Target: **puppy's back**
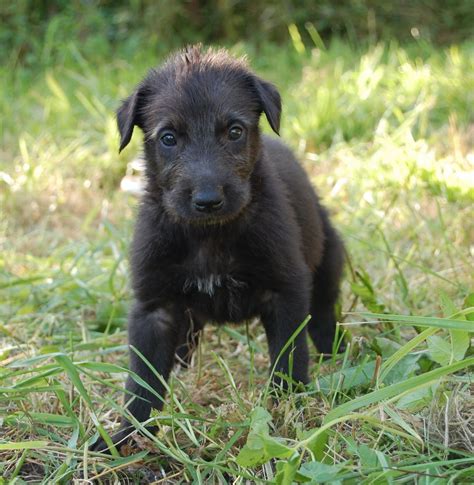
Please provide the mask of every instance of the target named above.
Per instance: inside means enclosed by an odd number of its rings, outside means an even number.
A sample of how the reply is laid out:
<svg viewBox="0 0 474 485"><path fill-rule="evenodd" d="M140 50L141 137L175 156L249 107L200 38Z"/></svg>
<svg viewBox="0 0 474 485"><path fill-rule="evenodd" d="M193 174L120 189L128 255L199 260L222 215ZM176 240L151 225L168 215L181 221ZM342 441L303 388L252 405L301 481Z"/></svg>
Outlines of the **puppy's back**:
<svg viewBox="0 0 474 485"><path fill-rule="evenodd" d="M306 262L312 271L319 265L322 257L324 244L324 232L322 220L322 213L323 209L305 171L301 166L290 149L278 139L263 135L262 144L265 162L270 168L275 170L285 186L290 205L295 214L296 219L301 230L303 250Z"/></svg>

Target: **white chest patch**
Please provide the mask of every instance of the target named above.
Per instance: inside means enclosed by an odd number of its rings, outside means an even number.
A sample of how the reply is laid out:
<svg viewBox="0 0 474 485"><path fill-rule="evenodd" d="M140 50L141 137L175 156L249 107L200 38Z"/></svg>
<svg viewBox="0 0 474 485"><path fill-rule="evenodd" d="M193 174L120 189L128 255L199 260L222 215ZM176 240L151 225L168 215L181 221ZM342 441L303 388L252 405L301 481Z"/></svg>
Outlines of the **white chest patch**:
<svg viewBox="0 0 474 485"><path fill-rule="evenodd" d="M186 279L182 290L187 294L193 290L197 290L198 292L206 294L212 297L215 293L216 289L225 287L229 290L233 290L247 286L245 282L237 280L229 275L224 275L212 274L205 278L199 277L191 277Z"/></svg>

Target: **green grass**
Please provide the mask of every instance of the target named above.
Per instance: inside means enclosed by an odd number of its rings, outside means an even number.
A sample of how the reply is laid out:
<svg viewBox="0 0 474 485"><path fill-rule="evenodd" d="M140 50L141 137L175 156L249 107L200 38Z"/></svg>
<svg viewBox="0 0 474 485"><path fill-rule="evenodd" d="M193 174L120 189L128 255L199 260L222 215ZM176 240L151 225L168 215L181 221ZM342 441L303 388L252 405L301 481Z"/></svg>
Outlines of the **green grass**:
<svg viewBox="0 0 474 485"><path fill-rule="evenodd" d="M257 72L279 84L284 99L283 138L294 148L316 184L346 242L349 258L341 301L341 327L349 344L345 355L322 362L313 351L312 385L273 406L268 396L266 343L260 325L208 327L191 369L174 373L165 410L152 418L161 424L158 435L139 438L127 457L109 457L87 451L97 433L112 433L122 413L122 388L127 372L126 315L130 302L127 254L137 200L117 188L139 150L139 135L120 157L113 110L157 59L151 48L130 46L115 57L100 62L69 43L64 45L64 63L44 69L6 69L1 73L2 141L0 164L0 334L0 470L5 482L66 482L76 478L143 483L159 480L168 483L417 483L421 484L464 483L474 480L472 373L474 361L470 337L474 319L472 273L474 126L473 43L437 49L424 42L401 47L395 43L355 48L335 39L325 50L301 48L296 37L289 47L236 45L233 52L247 52Z"/></svg>

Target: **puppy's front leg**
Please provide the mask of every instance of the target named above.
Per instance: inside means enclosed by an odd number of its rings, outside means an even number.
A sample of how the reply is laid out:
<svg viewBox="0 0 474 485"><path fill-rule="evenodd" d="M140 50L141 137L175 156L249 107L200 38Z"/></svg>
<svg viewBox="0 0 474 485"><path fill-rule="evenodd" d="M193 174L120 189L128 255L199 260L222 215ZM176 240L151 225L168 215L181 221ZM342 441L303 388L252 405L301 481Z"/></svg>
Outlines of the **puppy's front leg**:
<svg viewBox="0 0 474 485"><path fill-rule="evenodd" d="M149 418L152 407L159 410L163 407L163 400L165 393L165 388L162 382L149 366L149 363L166 382L173 366L175 353L178 342L179 330L179 323L174 317L175 312L161 308L153 311L147 310L141 303L136 303L130 314L128 333L130 346L138 350L148 362L147 362L131 348L130 353L130 370L143 379L157 394L153 393L140 385L130 375L127 380L125 400L128 412L136 418L141 423ZM114 444L119 443L134 429L127 419L123 417L120 429L112 438ZM94 451L105 451L108 445L100 438L93 446Z"/></svg>
<svg viewBox="0 0 474 485"><path fill-rule="evenodd" d="M162 308L150 312L137 302L130 315L128 334L129 345L137 349L149 363L147 364L132 348L130 352L130 370L139 376L154 389L161 398L147 390L139 384L129 375L126 385L127 394L125 400L130 400L134 395L138 396L129 403L127 410L140 422L145 421L150 416L151 408L162 410L165 391L163 383L149 367L150 363L155 370L166 382L174 363L174 356L178 342L179 330L179 323L175 320L173 312Z"/></svg>
<svg viewBox="0 0 474 485"><path fill-rule="evenodd" d="M306 336L306 328L300 331L294 340L280 356L282 350L307 315L309 303L301 294L305 292L291 291L276 294L261 317L266 332L269 348L271 363L271 368L288 376L295 381L306 384L308 380L308 350ZM273 381L278 387L288 388L287 382L274 374Z"/></svg>

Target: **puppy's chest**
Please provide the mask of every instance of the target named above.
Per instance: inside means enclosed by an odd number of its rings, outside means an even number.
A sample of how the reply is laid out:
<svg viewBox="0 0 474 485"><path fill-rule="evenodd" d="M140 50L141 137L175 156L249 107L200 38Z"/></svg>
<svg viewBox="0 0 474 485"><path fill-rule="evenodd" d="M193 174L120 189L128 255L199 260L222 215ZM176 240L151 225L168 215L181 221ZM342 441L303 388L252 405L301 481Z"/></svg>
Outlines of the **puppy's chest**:
<svg viewBox="0 0 474 485"><path fill-rule="evenodd" d="M218 248L208 245L203 245L195 248L191 251L186 261L184 268L184 279L182 287L183 293L188 294L197 293L213 297L216 293L229 292L234 293L247 287L247 283L240 273L236 256L231 251Z"/></svg>

